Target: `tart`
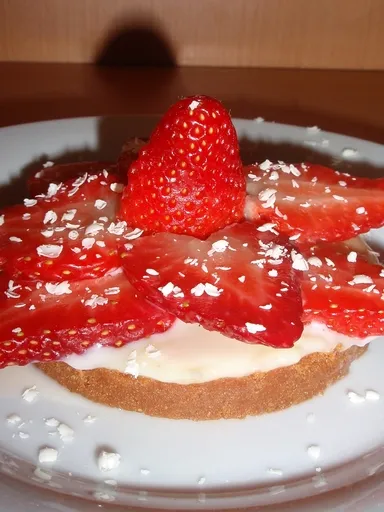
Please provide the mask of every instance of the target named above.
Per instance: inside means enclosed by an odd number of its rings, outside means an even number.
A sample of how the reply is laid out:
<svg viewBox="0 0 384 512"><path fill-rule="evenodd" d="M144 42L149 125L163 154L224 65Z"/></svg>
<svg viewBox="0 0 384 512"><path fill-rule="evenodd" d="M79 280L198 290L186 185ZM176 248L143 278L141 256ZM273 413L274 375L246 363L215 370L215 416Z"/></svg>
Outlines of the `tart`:
<svg viewBox="0 0 384 512"><path fill-rule="evenodd" d="M31 364L74 393L107 406L167 418L199 420L241 418L285 409L314 397L348 373L351 363L364 354L371 339L383 333L384 270L360 235L384 225L384 187L382 179L356 178L318 165L263 162L245 168L241 162L237 137L229 115L216 99L200 96L181 100L169 109L147 142L126 143L116 163L90 163L55 166L33 176L30 185L36 196L1 212L0 284L3 294L0 303L0 367Z"/></svg>

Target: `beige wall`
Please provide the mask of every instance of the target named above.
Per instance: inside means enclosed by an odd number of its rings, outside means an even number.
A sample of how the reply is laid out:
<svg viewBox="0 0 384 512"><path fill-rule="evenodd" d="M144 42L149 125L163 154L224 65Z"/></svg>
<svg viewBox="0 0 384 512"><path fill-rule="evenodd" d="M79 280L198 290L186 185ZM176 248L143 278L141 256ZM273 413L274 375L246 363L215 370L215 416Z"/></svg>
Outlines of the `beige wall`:
<svg viewBox="0 0 384 512"><path fill-rule="evenodd" d="M167 62L171 60L181 65L299 67L324 68L384 69L384 0L0 0L0 61L35 61L92 62L104 55L106 60L129 64L138 62L151 63L155 55L155 62Z"/></svg>

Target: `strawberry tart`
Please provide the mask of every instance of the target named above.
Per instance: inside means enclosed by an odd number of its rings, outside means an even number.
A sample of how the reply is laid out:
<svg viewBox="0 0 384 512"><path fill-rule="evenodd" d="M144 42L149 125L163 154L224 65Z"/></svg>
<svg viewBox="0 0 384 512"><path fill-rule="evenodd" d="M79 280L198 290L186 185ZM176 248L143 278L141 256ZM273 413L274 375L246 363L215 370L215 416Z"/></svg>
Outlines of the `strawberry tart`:
<svg viewBox="0 0 384 512"><path fill-rule="evenodd" d="M229 114L217 100L203 96L182 99L169 109L147 141L129 141L117 161L46 166L29 180L31 198L0 212L0 367L34 364L44 373L71 391L98 403L155 416L198 420L245 417L284 409L324 392L327 387L347 374L352 362L364 354L370 341L384 331L384 270L361 235L384 225L384 179L356 178L319 165L264 162L244 167L241 161L237 136Z"/></svg>

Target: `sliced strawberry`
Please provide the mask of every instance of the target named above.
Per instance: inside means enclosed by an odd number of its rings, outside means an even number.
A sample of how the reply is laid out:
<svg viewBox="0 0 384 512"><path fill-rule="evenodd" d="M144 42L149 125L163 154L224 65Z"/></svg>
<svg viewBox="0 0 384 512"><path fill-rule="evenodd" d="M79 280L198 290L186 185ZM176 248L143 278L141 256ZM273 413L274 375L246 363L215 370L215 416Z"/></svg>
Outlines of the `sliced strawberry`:
<svg viewBox="0 0 384 512"><path fill-rule="evenodd" d="M121 195L122 185L116 182L116 177L105 172L100 175L86 175L59 186L51 184L47 195L24 201L24 205L13 206L1 212L2 225L0 229L0 260L6 260L6 269L9 275L16 277L20 275L27 279L48 281L75 280L99 277L108 270L120 266L117 251L117 242L121 240L126 232L126 223L116 221L116 213Z"/></svg>
<svg viewBox="0 0 384 512"><path fill-rule="evenodd" d="M345 240L358 234L384 225L384 190L373 180L366 178L356 178L342 174L325 167L308 164L288 165L281 163L275 164L267 161L260 165L246 168L248 175L245 215L248 220L259 222L271 221L278 231L286 233L300 244L312 245L320 241L330 241Z"/></svg>
<svg viewBox="0 0 384 512"><path fill-rule="evenodd" d="M87 173L90 175L98 174L105 170L109 173L117 174L117 165L109 162L80 162L55 165L48 161L38 172L34 172L32 176L28 180L27 184L29 193L31 197L41 194L46 194L51 183L57 184L65 182L71 179L75 179L80 177Z"/></svg>
<svg viewBox="0 0 384 512"><path fill-rule="evenodd" d="M118 173L123 183L127 183L127 177L128 171L131 165L138 157L140 150L144 147L147 142L143 139L139 138L131 138L126 141L123 146L117 162Z"/></svg>
<svg viewBox="0 0 384 512"><path fill-rule="evenodd" d="M121 268L100 278L76 282L46 283L37 282L31 283L9 281L4 288L4 276L0 281L2 286L0 302L0 368L12 365L25 365L32 362L56 360L72 354L80 354L95 344L118 347L153 334L166 331L172 324L174 319L171 315L144 300L130 284Z"/></svg>
<svg viewBox="0 0 384 512"><path fill-rule="evenodd" d="M133 285L149 299L186 322L199 323L209 330L217 330L230 337L252 343L260 343L276 347L291 347L302 333L301 312L301 300L298 279L292 267L291 257L292 247L285 239L268 232L258 231L252 223L235 224L215 233L204 241L189 236L161 233L135 240L132 249L121 254L125 272Z"/></svg>
<svg viewBox="0 0 384 512"><path fill-rule="evenodd" d="M308 249L305 254L308 264L308 270L303 272L302 291L304 311L304 322L318 321L325 324L332 330L351 336L363 338L369 336L380 335L384 333L384 270L381 265L369 263L370 255L359 247L341 244L325 244Z"/></svg>
<svg viewBox="0 0 384 512"><path fill-rule="evenodd" d="M202 238L227 225L243 219L243 212L245 196L245 180L243 175L236 132L229 115L219 101L203 96L197 96L181 100L169 109L151 137L149 142L141 151L137 160L130 166L128 184L124 192L120 216L131 226L152 232L166 231L189 234Z"/></svg>

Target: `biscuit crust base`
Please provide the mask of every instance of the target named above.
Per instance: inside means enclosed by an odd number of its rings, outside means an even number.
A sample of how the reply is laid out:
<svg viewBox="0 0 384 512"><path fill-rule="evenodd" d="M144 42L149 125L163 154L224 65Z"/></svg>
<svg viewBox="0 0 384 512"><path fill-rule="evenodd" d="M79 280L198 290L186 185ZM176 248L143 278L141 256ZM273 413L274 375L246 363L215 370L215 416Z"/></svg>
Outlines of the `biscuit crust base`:
<svg viewBox="0 0 384 512"><path fill-rule="evenodd" d="M187 385L162 382L144 377L135 377L109 369L77 370L62 362L38 363L37 367L47 375L72 392L80 394L92 401L116 408L144 413L148 415L176 419L206 420L219 419L242 418L281 410L309 399L324 392L326 388L346 375L352 362L364 354L367 348L354 346L342 352L337 347L332 353L315 353L307 356L294 365L265 372L258 372L242 378L225 378L207 382Z"/></svg>

